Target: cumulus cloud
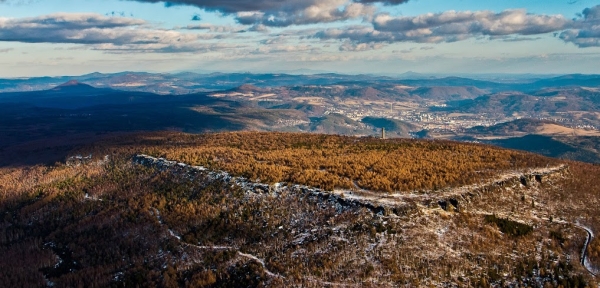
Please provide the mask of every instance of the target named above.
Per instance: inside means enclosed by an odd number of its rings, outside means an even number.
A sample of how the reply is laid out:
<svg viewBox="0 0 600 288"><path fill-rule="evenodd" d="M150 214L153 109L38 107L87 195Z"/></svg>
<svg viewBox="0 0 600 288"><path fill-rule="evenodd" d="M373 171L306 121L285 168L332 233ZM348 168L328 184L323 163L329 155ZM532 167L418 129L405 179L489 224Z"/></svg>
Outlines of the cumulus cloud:
<svg viewBox="0 0 600 288"><path fill-rule="evenodd" d="M575 20L574 29L567 30L560 33L559 38L568 43L572 43L581 48L596 47L600 47L600 5L598 5L593 7L584 9L581 14L582 18Z"/></svg>
<svg viewBox="0 0 600 288"><path fill-rule="evenodd" d="M244 25L260 24L273 27L284 27L294 25L301 25L317 23L325 23L341 21L351 19L363 18L368 19L376 12L376 8L371 5L366 5L358 3L351 3L345 6L346 0L329 0L325 1L319 1L303 9L296 9L275 11L265 12L261 11L239 12L235 14L236 21Z"/></svg>
<svg viewBox="0 0 600 288"><path fill-rule="evenodd" d="M228 14L232 14L240 12L257 11L267 12L280 11L300 11L312 6L319 4L329 5L341 1L331 0L172 0L168 1L158 0L129 0L132 1L154 3L165 2L167 6L180 5L190 5L205 9L209 11L217 11ZM408 0L347 0L338 5L352 2L366 4L381 3L385 5L398 5L408 2Z"/></svg>
<svg viewBox="0 0 600 288"><path fill-rule="evenodd" d="M561 33L559 37L566 42L572 43L581 48L596 47L600 47L600 26L595 25L582 29L574 29L565 31Z"/></svg>
<svg viewBox="0 0 600 288"><path fill-rule="evenodd" d="M293 25L297 25L334 22L361 18L370 19L376 10L374 3L381 3L385 5L398 5L406 2L409 0L172 0L164 3L168 6L179 5L192 5L210 11L217 11L228 15L232 15L239 23L248 25L261 24L266 26L281 27ZM164 2L159 0L129 0L131 1L155 3Z"/></svg>
<svg viewBox="0 0 600 288"><path fill-rule="evenodd" d="M147 23L143 20L130 18L116 17L107 17L99 14L89 13L58 13L36 17L16 19L0 17L0 28L4 29L13 26L22 26L30 28L45 29L49 30L62 28L73 29L79 29L96 28L100 29L105 28L111 28L133 26L137 26L145 24Z"/></svg>
<svg viewBox="0 0 600 288"><path fill-rule="evenodd" d="M373 28L368 26L358 25L354 25L341 28L331 28L321 31L317 32L314 37L324 40L339 39L344 39L349 40L355 43L387 42L395 42L392 34L378 31Z"/></svg>
<svg viewBox="0 0 600 288"><path fill-rule="evenodd" d="M586 20L596 20L600 19L600 5L598 5L591 8L587 8L583 10L582 14Z"/></svg>
<svg viewBox="0 0 600 288"><path fill-rule="evenodd" d="M264 33L269 32L269 28L266 26L262 24L254 24L256 25L252 25L248 30L248 31L255 32L260 32Z"/></svg>
<svg viewBox="0 0 600 288"><path fill-rule="evenodd" d="M204 39L215 39L218 35L200 34L187 34L176 31L152 28L147 22L138 19L115 17L107 17L99 14L75 13L60 13L36 17L15 19L9 18L0 18L0 41L11 42L38 43L65 43L90 45L91 49L103 50L105 46L109 50L115 50L114 46L124 50L128 49L132 51L140 50L161 52L178 51L194 52L197 47L199 52L207 46L198 42Z"/></svg>
<svg viewBox="0 0 600 288"><path fill-rule="evenodd" d="M373 22L374 29L381 32L390 32L400 39L412 40L416 42L435 42L459 40L484 35L490 36L507 35L531 35L542 34L564 29L572 23L562 15L537 15L529 14L523 9L518 10L508 10L498 13L488 11L464 12L450 11L434 14L427 14L414 17L392 17L386 14L377 15Z"/></svg>
<svg viewBox="0 0 600 288"><path fill-rule="evenodd" d="M408 42L427 43L454 42L474 38L479 39L484 38L508 42L523 41L534 41L541 38L535 36L554 32L559 38L568 43L572 43L581 48L592 47L600 47L600 4L582 11L579 18L573 19L568 19L561 15L543 15L531 14L522 9L508 10L498 13L487 11L448 11L440 13L431 13L410 17L395 17L384 13L375 15L370 25L357 25L338 28L332 28L317 32L312 36L315 38L329 40L335 39L344 41L340 49L344 51L361 51L349 49L351 43L357 47L364 47L357 44ZM380 46L368 45L376 49Z"/></svg>
<svg viewBox="0 0 600 288"><path fill-rule="evenodd" d="M542 15L530 14L520 8L516 10L508 10L498 13L487 11L448 11L440 13L431 13L409 17L405 16L395 17L384 13L375 15L370 25L351 26L340 28L331 28L316 33L313 37L321 39L337 39L357 44L366 43L386 43L405 42L428 43L454 42L474 38L486 37L490 39L502 39L508 41L527 40L536 39L532 37L520 38L515 36L528 36L560 31L571 28L576 25L576 21L568 19L561 15ZM585 15L595 15L596 11L590 10ZM344 42L343 47L347 47L348 43Z"/></svg>

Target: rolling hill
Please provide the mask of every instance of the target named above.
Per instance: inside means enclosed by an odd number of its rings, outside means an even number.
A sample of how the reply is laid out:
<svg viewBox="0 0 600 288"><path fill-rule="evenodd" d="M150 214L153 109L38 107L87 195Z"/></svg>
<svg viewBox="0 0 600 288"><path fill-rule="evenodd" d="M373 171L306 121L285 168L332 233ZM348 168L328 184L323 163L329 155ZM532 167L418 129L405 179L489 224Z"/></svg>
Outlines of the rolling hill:
<svg viewBox="0 0 600 288"><path fill-rule="evenodd" d="M516 149L540 154L545 156L599 164L600 162L600 153L598 149L600 141L600 137L596 136L588 137L584 137L570 136L566 137L562 136L556 137L532 134L521 137L506 138L504 139L484 140L481 142L485 143L511 149Z"/></svg>
<svg viewBox="0 0 600 288"><path fill-rule="evenodd" d="M361 121L366 124L370 125L378 129L385 128L386 130L386 134L392 137L411 137L410 132L418 130L417 126L400 120L384 118L370 117L364 117Z"/></svg>
<svg viewBox="0 0 600 288"><path fill-rule="evenodd" d="M460 86L456 87L452 86L435 86L433 87L420 87L410 92L414 95L424 99L444 101L460 100L469 99L473 99L484 95L488 92L472 86Z"/></svg>
<svg viewBox="0 0 600 288"><path fill-rule="evenodd" d="M419 286L476 285L489 286L512 285L580 287L597 286L597 279L591 274L600 264L595 252L600 242L585 231L600 232L599 194L598 166L547 158L529 153L450 141L394 140L294 133L227 133L196 135L170 132L96 135L86 144L78 144L62 152L63 160L50 165L41 164L18 167L0 167L0 209L7 215L0 224L0 280L4 285L51 286L95 286L315 287L340 286Z"/></svg>
<svg viewBox="0 0 600 288"><path fill-rule="evenodd" d="M483 137L488 136L495 137L516 136L530 134L557 136L600 136L600 133L594 130L589 130L567 127L559 123L547 120L527 119L525 118L497 124L492 126L478 126L467 129L463 134L472 135L475 137Z"/></svg>
<svg viewBox="0 0 600 288"><path fill-rule="evenodd" d="M600 108L599 91L579 88L569 89L545 89L536 91L530 94L519 92L505 92L486 95L473 99L468 99L460 101L449 101L450 107L446 110L467 113L476 113L499 114L510 116L516 113L530 112L543 113L561 113L573 111L598 111Z"/></svg>
<svg viewBox="0 0 600 288"><path fill-rule="evenodd" d="M0 103L24 103L39 107L67 109L73 109L96 106L107 105L120 105L137 103L166 102L168 98L156 94L140 92L128 92L104 88L96 88L89 85L72 80L47 90L27 92L4 93L0 93Z"/></svg>
<svg viewBox="0 0 600 288"><path fill-rule="evenodd" d="M355 135L372 135L373 131L363 124L357 121L351 119L343 115L334 113L318 117L312 117L309 124L300 125L301 130L312 132L328 134Z"/></svg>
<svg viewBox="0 0 600 288"><path fill-rule="evenodd" d="M459 139L473 140L506 148L522 150L540 154L551 157L594 163L600 163L600 156L598 143L600 143L600 133L594 130L586 130L567 127L553 121L532 119L517 119L517 120L501 123L491 126L477 126L466 130L455 138Z"/></svg>

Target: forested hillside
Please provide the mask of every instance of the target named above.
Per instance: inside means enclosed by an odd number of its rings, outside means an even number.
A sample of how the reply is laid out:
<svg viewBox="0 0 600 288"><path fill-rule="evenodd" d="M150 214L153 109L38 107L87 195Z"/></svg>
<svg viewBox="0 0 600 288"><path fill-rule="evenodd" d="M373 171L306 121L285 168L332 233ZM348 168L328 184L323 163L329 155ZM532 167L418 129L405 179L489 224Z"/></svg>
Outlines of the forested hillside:
<svg viewBox="0 0 600 288"><path fill-rule="evenodd" d="M286 182L297 183L332 190L337 188L350 189L357 188L384 192L440 189L444 187L471 184L487 179L503 171L555 165L558 161L532 154L494 148L489 146L442 141L422 141L406 139L381 140L374 138L361 138L325 135L284 133L227 133L196 136L181 136L176 143L155 150L149 149L143 151L156 156L163 156L169 159L225 171L251 179L260 178L264 183Z"/></svg>
<svg viewBox="0 0 600 288"><path fill-rule="evenodd" d="M599 191L599 167L575 162L562 162L531 154L479 145L442 141L388 140L307 134L232 133L199 135L175 133L154 133L100 136L91 144L74 147L65 154L65 159L52 165L8 166L0 167L0 210L3 216L0 226L0 282L7 286L54 287L322 287L345 286L357 287L432 286L533 286L594 287L596 279L579 262L587 235L579 226L600 232ZM230 177L214 177L211 171L223 170L267 184L286 181L331 188L347 186L354 190L353 180L362 188L381 192L390 190L421 189L419 194L436 199L435 185L457 186L478 182L482 184L510 172L566 165L568 169L531 182L519 179L489 184L485 190L473 190L453 196L457 206L446 206L436 200L425 203L410 192L402 199L413 207L402 214L375 213L366 207L349 205L339 198L288 189L276 189L286 184L270 185L266 191L246 191ZM182 163L167 167L138 165L132 161L132 155L146 153L205 167L190 170ZM598 241L595 237L586 252L592 270L600 264Z"/></svg>

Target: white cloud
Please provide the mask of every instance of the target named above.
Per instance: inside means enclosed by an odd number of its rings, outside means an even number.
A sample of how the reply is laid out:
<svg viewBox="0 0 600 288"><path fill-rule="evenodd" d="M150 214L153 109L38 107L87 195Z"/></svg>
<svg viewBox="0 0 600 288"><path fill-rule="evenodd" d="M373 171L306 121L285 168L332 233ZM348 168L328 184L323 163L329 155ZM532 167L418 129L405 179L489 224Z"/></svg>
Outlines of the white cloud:
<svg viewBox="0 0 600 288"><path fill-rule="evenodd" d="M95 50L117 51L174 52L201 52L216 46L200 42L204 40L217 39L221 36L212 34L182 33L178 31L154 28L150 24L143 20L119 17L107 17L99 14L77 13L60 13L36 17L15 19L11 18L0 18L0 41L11 42L36 43L61 43L84 44Z"/></svg>
<svg viewBox="0 0 600 288"><path fill-rule="evenodd" d="M294 9L275 11L245 11L239 12L234 16L239 23L248 25L257 24L261 24L265 26L278 27L282 27L294 25L303 25L317 23L325 23L336 22L351 19L363 18L368 19L376 12L376 8L371 5L367 5L359 3L350 3L346 0L328 0L324 1L316 1L312 4L302 8L294 7Z"/></svg>
<svg viewBox="0 0 600 288"><path fill-rule="evenodd" d="M372 42L370 43L355 43L350 41L346 41L340 46L339 50L342 51L351 51L355 52L360 51L365 51L379 49L386 45L379 43Z"/></svg>
<svg viewBox="0 0 600 288"><path fill-rule="evenodd" d="M531 14L522 9L508 10L498 13L487 11L448 11L440 13L431 13L410 17L404 16L396 17L383 13L374 15L370 25L355 25L337 28L330 28L315 33L311 37L323 40L342 40L340 51L363 51L367 49L378 49L384 45L376 45L372 43L393 43L402 42L433 43L452 42L483 38L508 42L523 41L534 41L542 38L537 36L554 32L560 39L574 44L581 48L590 47L600 47L600 5L583 10L579 19L568 19L561 15L545 15Z"/></svg>
<svg viewBox="0 0 600 288"><path fill-rule="evenodd" d="M218 11L222 13L234 15L238 23L251 25L256 24L262 24L268 26L275 26L280 27L284 26L323 23L341 21L350 19L369 18L374 14L376 9L373 4L378 3L386 5L398 5L406 2L409 0L173 0L166 2L167 6L180 5L188 5L195 6L210 11ZM164 1L158 0L129 0L133 1L155 3Z"/></svg>
<svg viewBox="0 0 600 288"><path fill-rule="evenodd" d="M558 37L566 42L572 43L581 48L596 47L600 47L600 4L591 8L586 8L582 13L582 18L575 21L574 29L567 30L561 33Z"/></svg>

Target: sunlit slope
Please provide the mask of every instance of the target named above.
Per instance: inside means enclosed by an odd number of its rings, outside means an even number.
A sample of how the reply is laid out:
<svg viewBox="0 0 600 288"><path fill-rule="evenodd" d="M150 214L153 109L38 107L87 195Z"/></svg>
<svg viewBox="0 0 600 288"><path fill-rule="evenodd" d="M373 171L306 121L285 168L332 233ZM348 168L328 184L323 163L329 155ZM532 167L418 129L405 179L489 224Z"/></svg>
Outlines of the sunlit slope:
<svg viewBox="0 0 600 288"><path fill-rule="evenodd" d="M162 133L100 135L88 146L74 148L63 161L50 165L0 167L0 209L5 215L0 224L0 282L7 287L31 286L80 287L383 287L525 287L598 287L592 273L600 266L598 238L590 237L586 230L599 234L600 167L576 162L562 162L528 154L479 145L440 141L394 140L299 134L238 133L198 135ZM437 175L457 175L456 186L462 181L483 187L447 197L447 190L391 194L361 191L346 195L293 185L267 185L236 177L216 177L219 167L226 169L244 161L262 178L283 166L290 181L299 181L304 169L358 182L352 173L382 175L382 163L395 163L395 170L407 167L414 179L428 179ZM558 167L567 167L556 173L530 182L523 178L507 181L488 181L521 170L538 171ZM356 195L376 195L378 199L411 205L407 213L380 213L371 208L379 204L369 198L358 199ZM161 159L170 166L146 165L135 160L141 152L192 163L194 161L212 170ZM255 184L268 189L245 189ZM205 154L203 161L191 159Z"/></svg>
<svg viewBox="0 0 600 288"><path fill-rule="evenodd" d="M171 135L160 148L149 146L143 149L144 153L194 165L201 165L211 169L226 171L233 174L266 183L287 182L317 187L329 190L337 189L361 189L384 192L423 190L431 190L477 183L493 177L507 171L554 165L557 161L533 154L480 145L445 141L432 141L401 139L384 140L373 138L361 138L326 135L286 133L225 133L195 136L182 134Z"/></svg>

